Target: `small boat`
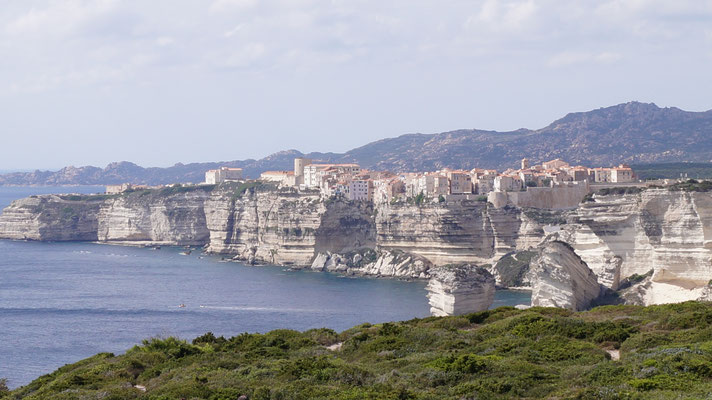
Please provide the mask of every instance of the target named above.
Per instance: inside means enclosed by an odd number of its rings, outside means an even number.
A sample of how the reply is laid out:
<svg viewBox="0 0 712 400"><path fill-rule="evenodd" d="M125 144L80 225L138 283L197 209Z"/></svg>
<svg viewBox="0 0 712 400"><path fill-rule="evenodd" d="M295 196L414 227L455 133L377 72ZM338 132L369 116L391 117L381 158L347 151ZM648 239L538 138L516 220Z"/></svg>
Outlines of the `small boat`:
<svg viewBox="0 0 712 400"><path fill-rule="evenodd" d="M186 305L182 303L177 306L180 308L185 308L186 306Z"/></svg>
<svg viewBox="0 0 712 400"><path fill-rule="evenodd" d="M186 256L191 254L192 252L191 250L187 250L179 253L181 254L179 255L186 255Z"/></svg>
<svg viewBox="0 0 712 400"><path fill-rule="evenodd" d="M155 246L151 247L151 250L160 250L161 248L161 246Z"/></svg>

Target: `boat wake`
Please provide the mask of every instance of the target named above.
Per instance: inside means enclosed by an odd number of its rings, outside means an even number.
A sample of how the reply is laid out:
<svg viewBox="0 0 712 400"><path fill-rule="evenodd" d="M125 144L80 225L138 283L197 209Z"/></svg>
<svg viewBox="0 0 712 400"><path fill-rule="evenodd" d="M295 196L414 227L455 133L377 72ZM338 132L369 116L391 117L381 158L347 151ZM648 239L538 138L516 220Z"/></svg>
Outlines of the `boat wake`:
<svg viewBox="0 0 712 400"><path fill-rule="evenodd" d="M200 305L200 308L205 309L217 310L236 311L252 311L275 312L305 313L322 313L329 310L309 309L290 308L270 307L239 306L222 306Z"/></svg>

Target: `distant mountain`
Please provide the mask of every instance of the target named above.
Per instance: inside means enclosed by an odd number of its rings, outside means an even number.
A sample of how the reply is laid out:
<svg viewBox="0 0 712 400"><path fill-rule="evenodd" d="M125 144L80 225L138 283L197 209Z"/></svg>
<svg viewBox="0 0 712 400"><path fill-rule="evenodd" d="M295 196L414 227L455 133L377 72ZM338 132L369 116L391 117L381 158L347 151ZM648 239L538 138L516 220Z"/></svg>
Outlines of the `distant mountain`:
<svg viewBox="0 0 712 400"><path fill-rule="evenodd" d="M572 113L539 130L522 129L508 132L473 130L460 130L435 134L409 134L377 141L344 153L314 153L304 154L295 150L282 151L262 159L206 163L179 164L166 168L144 168L129 162L112 163L103 169L95 167L66 167L59 171L41 171L0 175L0 184L30 185L35 184L106 184L127 182L149 184L202 181L206 170L221 166L242 167L248 177L257 177L262 171L292 169L293 158L301 156L332 162L357 162L365 168L398 172L435 170L445 167L470 169L476 167L503 169L516 166L525 156L535 163L560 157L572 163L593 166L608 166L621 163L708 162L712 159L712 110L704 112L689 112L674 108L660 108L653 104L632 102L586 112Z"/></svg>

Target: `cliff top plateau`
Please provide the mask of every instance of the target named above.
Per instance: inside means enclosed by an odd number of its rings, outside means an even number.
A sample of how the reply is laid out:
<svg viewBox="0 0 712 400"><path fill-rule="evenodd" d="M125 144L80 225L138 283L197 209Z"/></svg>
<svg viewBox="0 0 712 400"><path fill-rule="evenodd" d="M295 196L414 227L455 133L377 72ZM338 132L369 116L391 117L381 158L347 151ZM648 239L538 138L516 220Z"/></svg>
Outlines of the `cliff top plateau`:
<svg viewBox="0 0 712 400"><path fill-rule="evenodd" d="M293 166L293 158L301 156L331 162L355 162L368 169L389 170L396 172L436 170L445 167L470 169L475 167L504 169L515 166L525 156L535 163L560 157L574 164L599 165L616 165L620 163L709 162L712 151L712 110L704 112L689 112L674 108L661 108L653 104L631 102L586 112L571 113L543 128L535 130L523 129L507 132L466 129L434 134L409 134L377 141L343 153L302 153L296 150L281 151L259 160L245 160L222 162L179 164L166 168L144 168L129 162L110 163L106 168L70 166L57 171L20 172L0 175L0 185L22 185L113 184L127 182L138 184L164 184L178 182L202 182L205 171L222 166L243 168L246 177L255 178L267 170L290 170Z"/></svg>

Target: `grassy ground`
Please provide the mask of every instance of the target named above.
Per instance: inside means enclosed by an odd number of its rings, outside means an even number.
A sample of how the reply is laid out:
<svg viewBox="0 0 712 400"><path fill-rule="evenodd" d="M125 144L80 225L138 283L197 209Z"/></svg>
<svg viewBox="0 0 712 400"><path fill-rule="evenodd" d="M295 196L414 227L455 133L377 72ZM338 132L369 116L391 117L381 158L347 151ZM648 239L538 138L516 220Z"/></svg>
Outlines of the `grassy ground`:
<svg viewBox="0 0 712 400"><path fill-rule="evenodd" d="M460 317L430 318L377 325L365 324L340 333L325 329L301 332L278 330L263 334L244 334L227 339L207 334L188 343L174 338L151 339L119 356L103 354L66 366L6 395L10 398L55 399L234 399L246 394L250 399L508 399L513 398L596 399L699 399L712 397L712 304L689 302L681 304L645 307L625 306L607 306L580 313L548 308L535 308L522 311L507 307ZM610 353L620 352L620 360L612 360ZM145 392L133 386L145 386Z"/></svg>

